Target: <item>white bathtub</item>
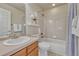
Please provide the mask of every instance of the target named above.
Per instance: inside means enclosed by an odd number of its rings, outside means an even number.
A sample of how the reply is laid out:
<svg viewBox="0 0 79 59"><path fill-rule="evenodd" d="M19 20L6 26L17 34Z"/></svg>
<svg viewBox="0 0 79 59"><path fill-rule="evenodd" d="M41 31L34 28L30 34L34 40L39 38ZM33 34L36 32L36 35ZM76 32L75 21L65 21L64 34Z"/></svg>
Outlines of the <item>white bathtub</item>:
<svg viewBox="0 0 79 59"><path fill-rule="evenodd" d="M61 55L65 55L65 46L66 48L65 44L65 40L54 39L48 38L42 38L38 41L42 42L46 42L49 43L50 47L48 51L50 51L57 54Z"/></svg>

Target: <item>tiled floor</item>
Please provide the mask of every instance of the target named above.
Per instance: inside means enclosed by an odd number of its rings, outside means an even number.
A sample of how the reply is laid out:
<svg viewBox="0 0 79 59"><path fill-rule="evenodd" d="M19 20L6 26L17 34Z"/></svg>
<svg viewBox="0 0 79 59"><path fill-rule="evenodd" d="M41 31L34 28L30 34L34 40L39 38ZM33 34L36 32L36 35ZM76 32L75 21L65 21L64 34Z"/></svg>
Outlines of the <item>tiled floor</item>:
<svg viewBox="0 0 79 59"><path fill-rule="evenodd" d="M55 53L50 51L47 51L47 54L48 54L47 56L61 56L61 55ZM39 56L41 56L39 51ZM40 51L40 50L39 50Z"/></svg>
<svg viewBox="0 0 79 59"><path fill-rule="evenodd" d="M61 55L48 51L48 56L61 56Z"/></svg>

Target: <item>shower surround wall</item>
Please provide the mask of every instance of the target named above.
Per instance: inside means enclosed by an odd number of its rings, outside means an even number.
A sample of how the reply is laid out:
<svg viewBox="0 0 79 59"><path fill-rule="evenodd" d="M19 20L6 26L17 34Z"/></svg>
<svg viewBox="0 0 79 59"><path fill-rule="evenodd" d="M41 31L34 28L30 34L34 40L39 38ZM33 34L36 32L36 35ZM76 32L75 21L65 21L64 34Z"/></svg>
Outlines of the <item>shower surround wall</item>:
<svg viewBox="0 0 79 59"><path fill-rule="evenodd" d="M54 8L50 9L44 11L44 17L43 18L44 22L43 31L45 33L45 37L52 38L61 39L62 40L66 40L67 36L67 4L63 4L65 5L58 6Z"/></svg>
<svg viewBox="0 0 79 59"><path fill-rule="evenodd" d="M37 18L36 18L38 21L38 25L40 25L41 31L43 31L42 28L43 24L42 20L43 20L41 15L42 11L42 9L35 4L29 4L31 3L27 4L26 5L26 24L31 23L32 25L32 22L33 18L32 20L31 15L34 15L36 12L37 16ZM34 35L38 34L38 28L35 26L28 26L27 24L26 29L26 34L31 36Z"/></svg>
<svg viewBox="0 0 79 59"><path fill-rule="evenodd" d="M57 39L66 40L67 36L67 4L66 4L59 6L58 6L54 8L43 10L41 9L43 8L39 8L36 4L26 4L26 23L31 22L29 21L33 19L31 19L31 14L34 14L32 13L37 12L39 19L39 23L41 31L42 32L46 34L43 36L50 38L55 38L56 36ZM30 28L29 31L27 27L26 29L26 33L29 35L31 35L36 34L37 30L33 27L34 28ZM44 13L44 17L43 15Z"/></svg>

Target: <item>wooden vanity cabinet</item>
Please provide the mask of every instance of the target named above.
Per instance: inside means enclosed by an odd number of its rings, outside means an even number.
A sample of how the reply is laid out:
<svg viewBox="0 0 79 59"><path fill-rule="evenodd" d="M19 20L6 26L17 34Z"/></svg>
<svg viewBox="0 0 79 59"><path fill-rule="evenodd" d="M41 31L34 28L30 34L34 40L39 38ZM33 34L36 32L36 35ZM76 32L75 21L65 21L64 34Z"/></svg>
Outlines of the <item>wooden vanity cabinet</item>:
<svg viewBox="0 0 79 59"><path fill-rule="evenodd" d="M30 56L38 56L38 42L34 42L34 43L27 47L27 55Z"/></svg>
<svg viewBox="0 0 79 59"><path fill-rule="evenodd" d="M12 56L26 56L27 55L26 48L23 49L13 54Z"/></svg>
<svg viewBox="0 0 79 59"><path fill-rule="evenodd" d="M37 41L35 42L21 50L17 52L10 56L38 56L38 42Z"/></svg>
<svg viewBox="0 0 79 59"><path fill-rule="evenodd" d="M27 55L29 56L38 56L38 48L35 48L32 52Z"/></svg>

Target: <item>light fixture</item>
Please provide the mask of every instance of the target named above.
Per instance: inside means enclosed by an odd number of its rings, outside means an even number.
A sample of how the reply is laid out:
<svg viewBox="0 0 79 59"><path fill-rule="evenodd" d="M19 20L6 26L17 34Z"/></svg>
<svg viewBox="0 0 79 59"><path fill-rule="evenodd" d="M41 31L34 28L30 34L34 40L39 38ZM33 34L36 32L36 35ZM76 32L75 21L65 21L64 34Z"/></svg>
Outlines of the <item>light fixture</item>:
<svg viewBox="0 0 79 59"><path fill-rule="evenodd" d="M50 25L53 21L51 20L49 20Z"/></svg>
<svg viewBox="0 0 79 59"><path fill-rule="evenodd" d="M52 5L53 6L55 6L54 2Z"/></svg>

